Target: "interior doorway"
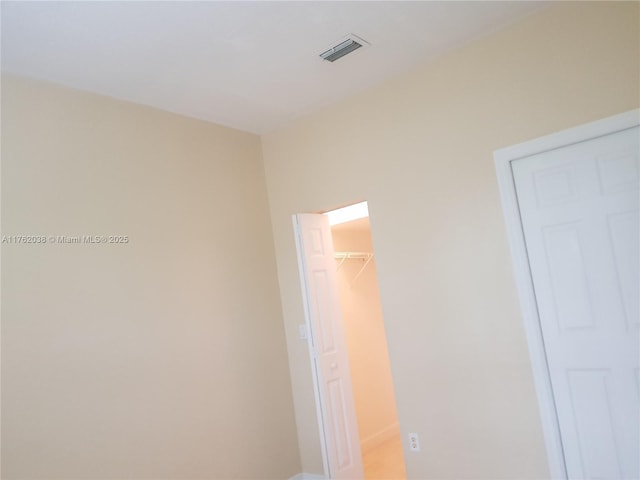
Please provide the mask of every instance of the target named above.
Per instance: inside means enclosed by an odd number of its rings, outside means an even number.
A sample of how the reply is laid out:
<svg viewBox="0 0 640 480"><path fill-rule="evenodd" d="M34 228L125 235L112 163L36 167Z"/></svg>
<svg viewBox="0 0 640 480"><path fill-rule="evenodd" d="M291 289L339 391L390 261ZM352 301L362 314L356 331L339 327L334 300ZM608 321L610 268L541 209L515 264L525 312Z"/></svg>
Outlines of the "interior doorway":
<svg viewBox="0 0 640 480"><path fill-rule="evenodd" d="M321 214L296 214L293 218L306 324L301 327L301 338L307 339L312 368L316 410L319 427L325 477L335 480L383 478L401 480L406 476L381 306L366 202ZM334 237L339 250L334 250Z"/></svg>
<svg viewBox="0 0 640 480"><path fill-rule="evenodd" d="M365 479L405 479L406 475L391 371L389 361L384 323L380 300L369 218L363 218L337 224L331 226L337 274L337 279L351 378Z"/></svg>

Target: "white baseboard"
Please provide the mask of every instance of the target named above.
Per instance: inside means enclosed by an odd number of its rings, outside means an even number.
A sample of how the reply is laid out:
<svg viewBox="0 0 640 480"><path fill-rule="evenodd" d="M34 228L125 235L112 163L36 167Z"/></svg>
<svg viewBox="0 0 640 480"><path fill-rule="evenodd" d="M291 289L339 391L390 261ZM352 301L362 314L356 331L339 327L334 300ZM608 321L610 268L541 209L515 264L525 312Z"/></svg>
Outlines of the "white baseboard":
<svg viewBox="0 0 640 480"><path fill-rule="evenodd" d="M324 475L317 474L303 473L299 473L288 479L291 480L326 480Z"/></svg>
<svg viewBox="0 0 640 480"><path fill-rule="evenodd" d="M392 438L399 433L399 425L396 421L392 424L387 426L371 435L370 435L365 438L361 439L361 449L363 453L365 453L378 446L388 440Z"/></svg>

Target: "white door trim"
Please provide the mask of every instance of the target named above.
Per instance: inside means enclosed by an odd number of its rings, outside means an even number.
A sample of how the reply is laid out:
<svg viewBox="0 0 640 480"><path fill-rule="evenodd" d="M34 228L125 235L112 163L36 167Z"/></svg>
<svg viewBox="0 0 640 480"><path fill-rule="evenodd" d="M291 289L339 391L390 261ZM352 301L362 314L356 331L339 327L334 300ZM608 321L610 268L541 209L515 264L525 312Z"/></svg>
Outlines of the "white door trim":
<svg viewBox="0 0 640 480"><path fill-rule="evenodd" d="M509 244L512 258L516 285L520 302L538 400L551 477L555 479L566 479L567 475L555 407L534 291L516 194L511 162L529 156L613 133L640 125L640 108L631 111L495 151L494 159Z"/></svg>

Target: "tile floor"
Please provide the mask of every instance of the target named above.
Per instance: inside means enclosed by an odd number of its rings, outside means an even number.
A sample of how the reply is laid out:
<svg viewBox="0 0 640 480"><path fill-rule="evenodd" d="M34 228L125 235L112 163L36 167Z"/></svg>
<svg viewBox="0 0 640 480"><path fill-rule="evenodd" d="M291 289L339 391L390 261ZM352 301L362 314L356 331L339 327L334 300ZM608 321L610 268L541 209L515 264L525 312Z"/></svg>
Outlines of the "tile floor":
<svg viewBox="0 0 640 480"><path fill-rule="evenodd" d="M406 480L406 475L401 440L399 435L386 441L377 447L363 454L363 464L366 480Z"/></svg>

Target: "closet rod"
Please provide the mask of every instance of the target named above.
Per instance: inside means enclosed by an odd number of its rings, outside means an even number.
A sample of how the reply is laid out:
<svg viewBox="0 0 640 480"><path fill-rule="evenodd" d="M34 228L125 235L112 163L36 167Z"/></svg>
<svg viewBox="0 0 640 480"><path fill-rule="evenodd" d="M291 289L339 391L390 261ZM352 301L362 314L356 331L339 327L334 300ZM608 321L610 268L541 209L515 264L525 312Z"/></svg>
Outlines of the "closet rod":
<svg viewBox="0 0 640 480"><path fill-rule="evenodd" d="M352 286L362 273L374 257L373 253L367 252L335 252L335 259L342 259L336 268L338 271L346 259L361 259L366 260L358 272L355 276L351 281L350 286Z"/></svg>
<svg viewBox="0 0 640 480"><path fill-rule="evenodd" d="M363 259L369 261L373 256L373 254L368 252L353 252L346 251L342 252L334 252L335 259L342 259L336 268L336 270L339 270L343 264L347 259Z"/></svg>

